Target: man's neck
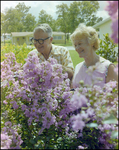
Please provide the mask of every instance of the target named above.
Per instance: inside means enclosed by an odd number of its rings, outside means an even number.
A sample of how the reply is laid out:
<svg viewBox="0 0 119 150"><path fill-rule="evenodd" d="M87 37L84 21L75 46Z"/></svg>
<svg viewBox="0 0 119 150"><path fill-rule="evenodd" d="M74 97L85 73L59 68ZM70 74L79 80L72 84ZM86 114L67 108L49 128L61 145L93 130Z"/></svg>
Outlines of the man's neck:
<svg viewBox="0 0 119 150"><path fill-rule="evenodd" d="M42 53L42 54L46 60L48 59L52 49L52 45L48 53L47 54L45 53L46 54Z"/></svg>

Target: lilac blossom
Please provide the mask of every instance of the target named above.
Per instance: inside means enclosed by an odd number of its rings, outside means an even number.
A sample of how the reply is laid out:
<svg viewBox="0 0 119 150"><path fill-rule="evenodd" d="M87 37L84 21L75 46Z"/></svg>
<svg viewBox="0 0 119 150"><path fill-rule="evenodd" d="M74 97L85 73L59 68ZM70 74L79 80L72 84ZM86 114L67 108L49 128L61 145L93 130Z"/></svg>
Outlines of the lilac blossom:
<svg viewBox="0 0 119 150"><path fill-rule="evenodd" d="M16 126L16 125L13 126L11 122L9 120L7 123L6 121L4 128L2 128L1 135L1 149L20 149L20 146L23 142L21 138L21 135L18 134L17 129L18 127L19 129L20 125ZM14 127L14 129L12 128Z"/></svg>
<svg viewBox="0 0 119 150"><path fill-rule="evenodd" d="M88 121L94 122L96 121L101 132L104 137L109 136L109 138L104 140L104 138L99 138L100 142L108 147L112 146L108 141L111 137L111 133L110 128L112 131L117 129L111 125L107 126L103 124L103 120L107 118L113 112L117 114L117 107L118 105L116 97L111 105L112 106L107 105L108 97L112 96L112 93L110 93L113 89L117 90L116 87L116 82L111 82L105 85L104 89L102 89L98 86L94 85L93 87L88 86L77 88L74 92L70 91L70 83L68 78L67 80L67 73L65 74L62 73L62 67L59 63L58 65L56 60L51 58L44 62L39 65L39 60L36 54L30 56L26 59L26 63L22 66L14 67L14 64L17 66L17 63L12 64L8 59L2 63L2 68L6 67L3 71L2 76L2 82L7 80L10 76L10 78L7 83L4 84L3 89L9 83L8 91L5 98L5 107L13 107L13 111L18 113L22 113L25 120L26 119L29 127L32 131L32 126L37 129L39 136L45 129L49 129L52 125L56 128L62 130L62 129L66 130L66 134L71 138L71 136L76 137L80 134L76 134L79 130L83 131ZM20 139L20 137L16 131L10 129L9 132L11 132L13 136L13 142L17 143L14 148L18 148L22 142ZM70 133L68 133L68 125L74 130ZM14 71L15 71L19 80L15 80ZM15 60L14 55L8 56L9 58ZM80 109L80 113L79 111L78 114L74 114L74 111L78 111L76 110ZM4 128L4 133L8 132L8 128ZM8 121L5 125L11 125ZM10 65L8 70L7 61ZM37 127L35 125L41 124L41 126ZM106 133L106 129L110 131L109 133ZM15 70L16 68L22 70L22 71ZM18 137L17 139L14 133L14 131Z"/></svg>
<svg viewBox="0 0 119 150"><path fill-rule="evenodd" d="M71 121L73 121L73 123L72 127L74 131L79 132L77 131L82 130L85 125L85 123L82 119L82 117L79 113L78 115L72 116Z"/></svg>
<svg viewBox="0 0 119 150"><path fill-rule="evenodd" d="M110 16L112 20L111 29L112 27L112 33L111 38L115 41L113 42L118 43L118 1L107 1L108 5L106 6L105 10L109 12L108 13Z"/></svg>
<svg viewBox="0 0 119 150"><path fill-rule="evenodd" d="M84 147L80 145L79 147L78 145L78 149L85 149L85 147Z"/></svg>

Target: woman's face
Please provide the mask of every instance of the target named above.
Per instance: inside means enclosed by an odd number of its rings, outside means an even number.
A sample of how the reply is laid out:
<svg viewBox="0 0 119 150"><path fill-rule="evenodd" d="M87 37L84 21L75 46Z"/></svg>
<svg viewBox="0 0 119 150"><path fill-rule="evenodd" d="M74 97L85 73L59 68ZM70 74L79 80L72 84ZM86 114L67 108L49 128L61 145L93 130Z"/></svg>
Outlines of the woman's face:
<svg viewBox="0 0 119 150"><path fill-rule="evenodd" d="M91 45L89 44L88 43L87 39L85 38L83 39L75 39L74 42L75 49L78 53L79 55L79 57L85 58L90 57L92 50L93 50Z"/></svg>
<svg viewBox="0 0 119 150"><path fill-rule="evenodd" d="M38 31L36 30L34 34L34 39L38 39L36 40L41 39L45 39L47 40L44 40L44 43L43 44L39 44L37 40L36 44L35 42L34 45L36 48L38 52L45 54L46 53L47 54L51 48L52 41L52 37L49 38L47 37L49 37L47 33L43 32L42 30ZM47 38L49 39L47 39L45 38Z"/></svg>

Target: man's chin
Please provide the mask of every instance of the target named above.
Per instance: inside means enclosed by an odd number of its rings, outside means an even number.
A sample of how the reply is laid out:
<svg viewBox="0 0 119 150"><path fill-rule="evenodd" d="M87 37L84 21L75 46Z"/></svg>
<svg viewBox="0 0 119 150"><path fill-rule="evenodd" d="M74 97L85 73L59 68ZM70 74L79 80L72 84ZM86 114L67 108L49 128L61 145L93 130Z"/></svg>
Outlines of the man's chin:
<svg viewBox="0 0 119 150"><path fill-rule="evenodd" d="M42 53L44 49L42 48L37 48L37 51L41 53Z"/></svg>

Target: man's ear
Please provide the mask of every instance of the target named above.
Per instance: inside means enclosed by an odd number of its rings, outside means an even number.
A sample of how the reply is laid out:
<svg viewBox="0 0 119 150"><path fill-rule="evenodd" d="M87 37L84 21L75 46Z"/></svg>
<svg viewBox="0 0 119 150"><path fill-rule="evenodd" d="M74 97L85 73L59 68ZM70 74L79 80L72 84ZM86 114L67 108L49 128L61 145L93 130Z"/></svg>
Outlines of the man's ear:
<svg viewBox="0 0 119 150"><path fill-rule="evenodd" d="M51 37L50 39L51 43L53 41L53 37Z"/></svg>

